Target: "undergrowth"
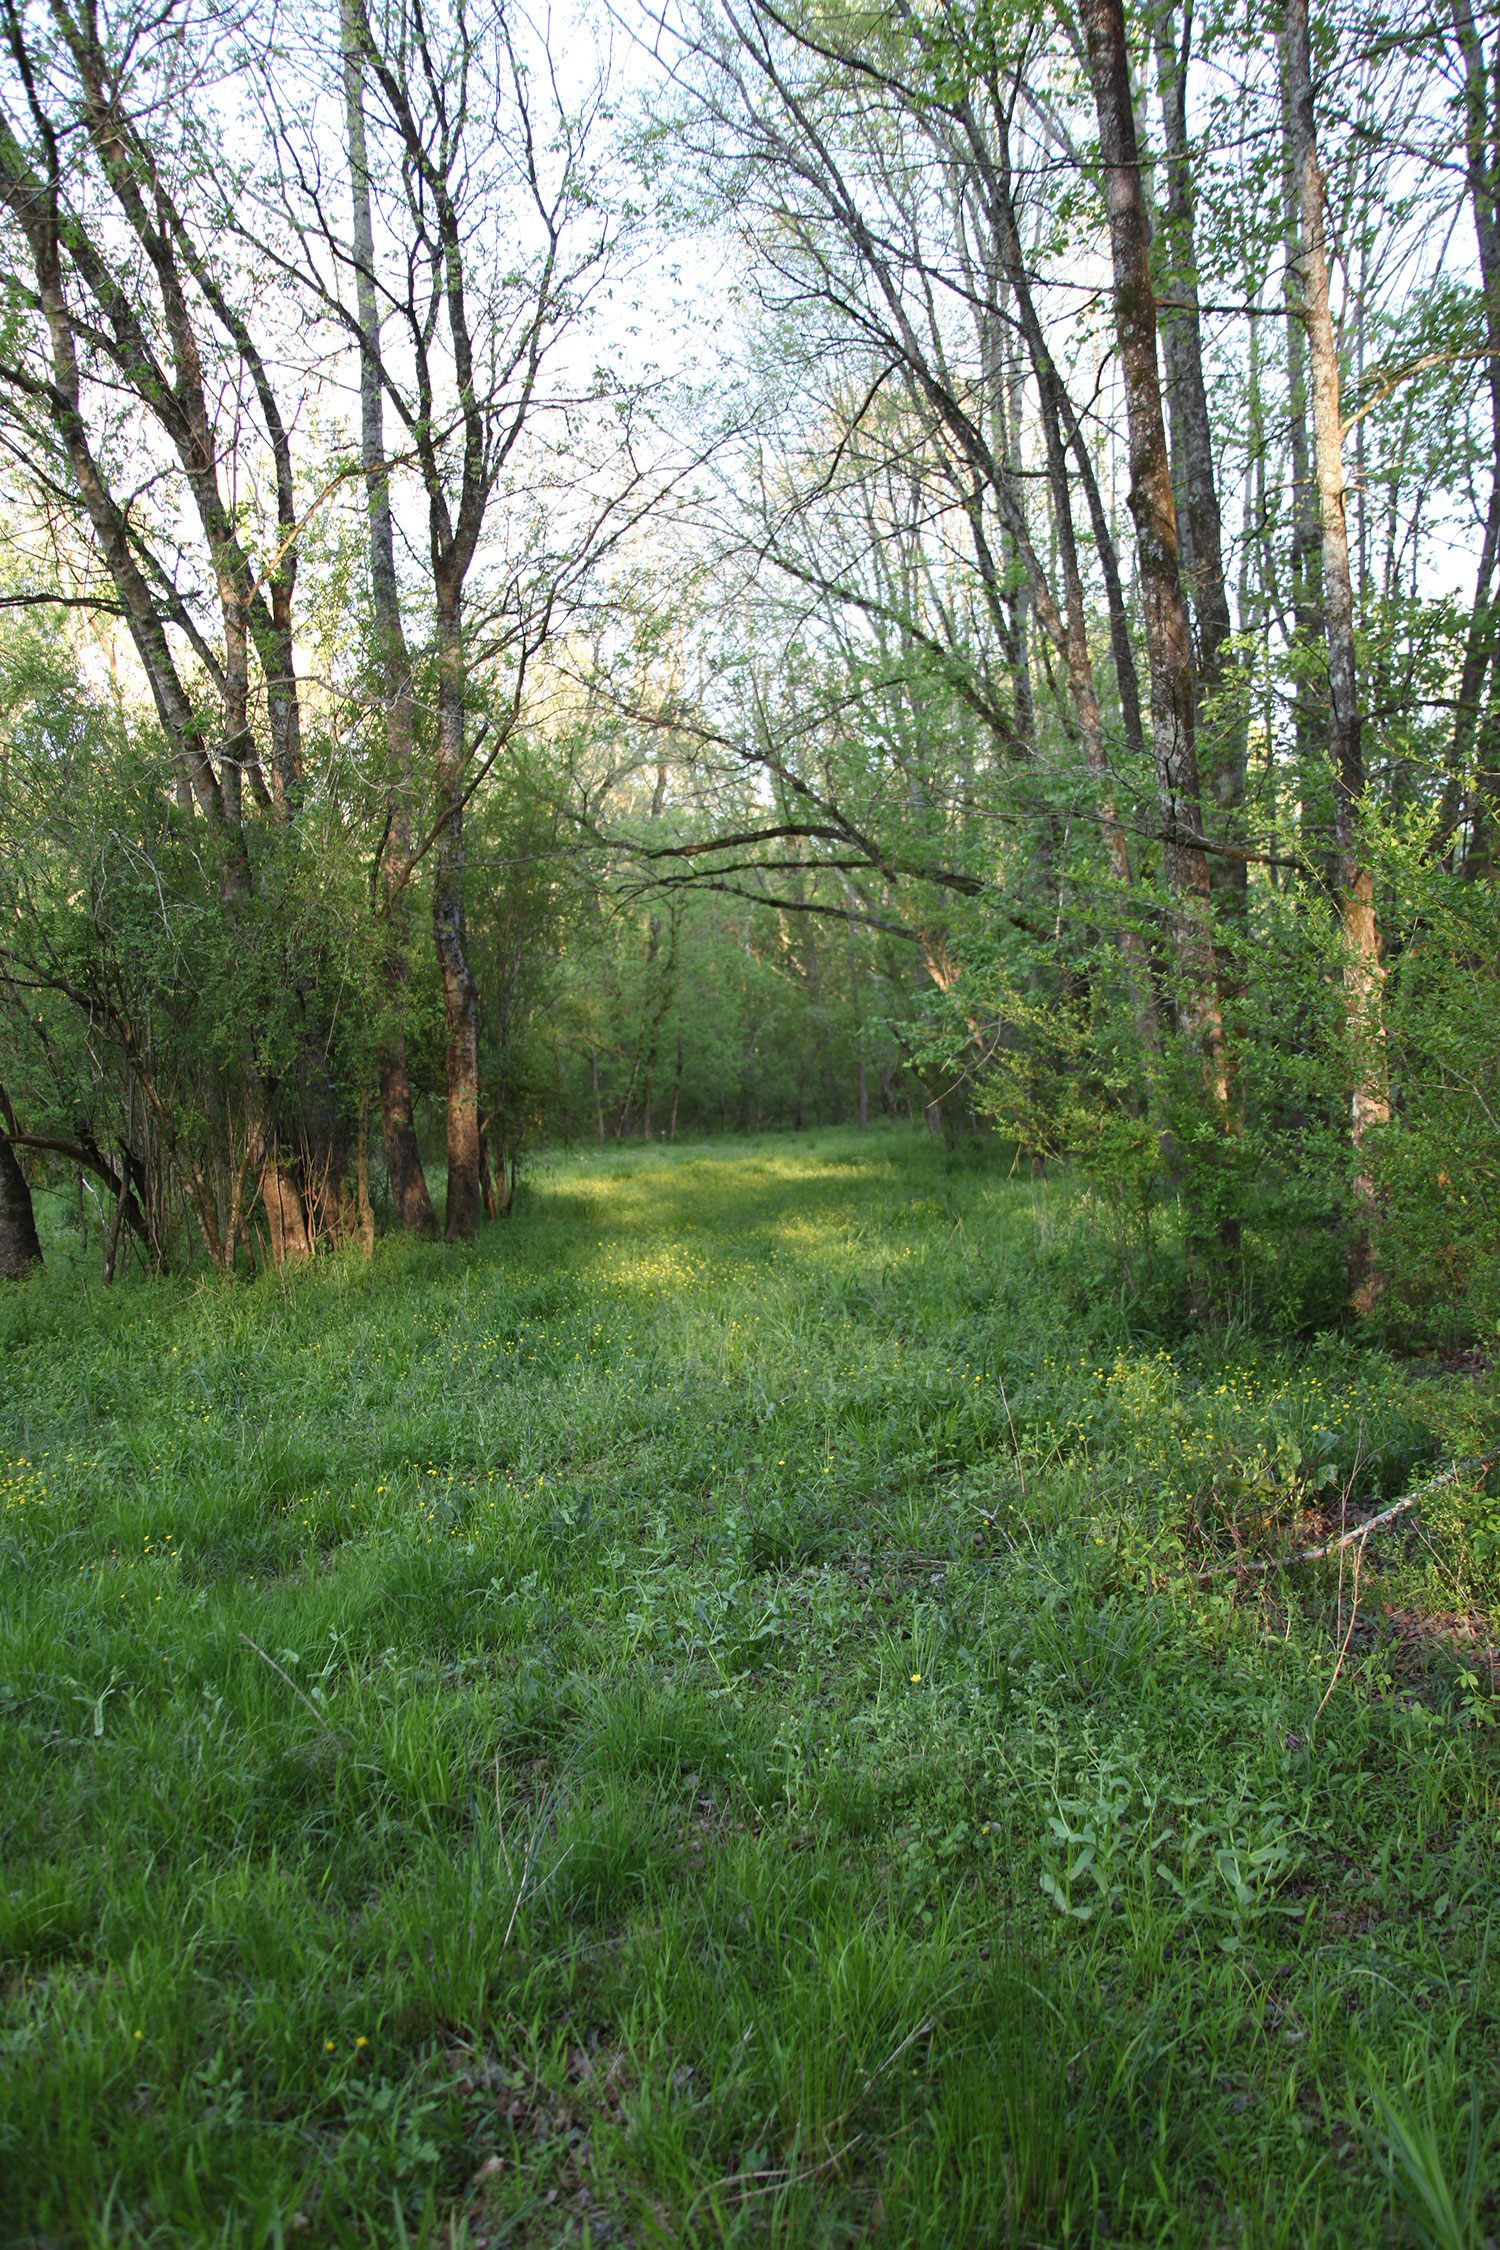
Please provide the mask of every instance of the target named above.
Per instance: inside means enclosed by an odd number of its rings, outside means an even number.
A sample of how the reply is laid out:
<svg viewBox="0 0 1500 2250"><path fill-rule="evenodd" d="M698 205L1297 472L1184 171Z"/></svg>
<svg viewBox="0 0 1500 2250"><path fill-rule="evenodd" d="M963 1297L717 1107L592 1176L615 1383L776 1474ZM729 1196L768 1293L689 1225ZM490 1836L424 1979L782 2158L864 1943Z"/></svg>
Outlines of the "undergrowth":
<svg viewBox="0 0 1500 2250"><path fill-rule="evenodd" d="M0 1745L0 2232L20 2244L1400 2243L1478 2244L1495 2231L1497 1734L1491 1724L1500 1509L1476 1473L1330 1558L1271 1569L1490 1442L1493 1386L1329 1338L1296 1349L1136 1336L1123 1298L1068 1288L1066 1209L989 1155L856 1133L559 1160L472 1253L393 1241L248 1287L125 1279L102 1295L54 1228L47 1275L0 1297Z"/></svg>

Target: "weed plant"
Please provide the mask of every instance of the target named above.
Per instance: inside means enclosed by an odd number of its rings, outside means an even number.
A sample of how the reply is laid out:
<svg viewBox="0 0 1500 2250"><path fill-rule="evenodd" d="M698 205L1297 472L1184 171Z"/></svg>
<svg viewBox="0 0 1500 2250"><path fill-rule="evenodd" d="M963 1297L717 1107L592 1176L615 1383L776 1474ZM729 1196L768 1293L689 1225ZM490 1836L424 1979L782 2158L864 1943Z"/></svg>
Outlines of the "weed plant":
<svg viewBox="0 0 1500 2250"><path fill-rule="evenodd" d="M24 2244L1074 2244L1478 2244L1497 2231L1496 1737L1490 1693L1500 1517L1475 1476L1327 1560L1255 1572L1487 1443L1494 1387L1329 1338L1296 1349L1134 1335L1123 1299L1078 1289L1062 1192L1012 1175L1008 1151L852 1133L558 1160L474 1251L394 1241L245 1286L127 1279L101 1294L53 1226L48 1273L0 1297L0 1772L0 2237Z"/></svg>

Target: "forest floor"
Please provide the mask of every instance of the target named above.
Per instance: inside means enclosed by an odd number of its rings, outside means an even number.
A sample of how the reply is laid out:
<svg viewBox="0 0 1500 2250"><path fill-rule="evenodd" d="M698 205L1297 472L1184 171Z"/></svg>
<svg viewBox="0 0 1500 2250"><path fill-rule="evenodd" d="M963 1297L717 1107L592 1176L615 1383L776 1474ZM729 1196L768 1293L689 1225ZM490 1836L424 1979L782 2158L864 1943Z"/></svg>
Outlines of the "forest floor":
<svg viewBox="0 0 1500 2250"><path fill-rule="evenodd" d="M1412 2208L1444 2247L1500 2234L1497 1628L1500 1506L1464 1476L1339 1556L1255 1573L1484 1448L1497 1422L1494 1379L1327 1340L1295 1350L1132 1336L1120 1293L1080 1280L1058 1194L1009 1177L999 1150L853 1132L559 1158L472 1252L392 1242L249 1285L125 1279L104 1295L50 1208L50 1272L0 1296L0 2239L13 2244L1244 2244L1403 2242Z"/></svg>

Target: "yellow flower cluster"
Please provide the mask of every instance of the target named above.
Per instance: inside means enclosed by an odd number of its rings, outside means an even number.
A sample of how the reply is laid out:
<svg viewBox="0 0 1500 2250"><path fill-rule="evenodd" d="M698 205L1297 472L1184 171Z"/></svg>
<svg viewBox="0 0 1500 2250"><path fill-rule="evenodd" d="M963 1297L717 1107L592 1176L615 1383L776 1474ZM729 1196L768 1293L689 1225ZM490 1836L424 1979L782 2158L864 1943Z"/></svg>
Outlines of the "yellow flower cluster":
<svg viewBox="0 0 1500 2250"><path fill-rule="evenodd" d="M9 1509L42 1504L46 1499L49 1487L39 1462L27 1457L17 1457L9 1461L0 1460L0 1503ZM44 1453L40 1461L48 1459Z"/></svg>

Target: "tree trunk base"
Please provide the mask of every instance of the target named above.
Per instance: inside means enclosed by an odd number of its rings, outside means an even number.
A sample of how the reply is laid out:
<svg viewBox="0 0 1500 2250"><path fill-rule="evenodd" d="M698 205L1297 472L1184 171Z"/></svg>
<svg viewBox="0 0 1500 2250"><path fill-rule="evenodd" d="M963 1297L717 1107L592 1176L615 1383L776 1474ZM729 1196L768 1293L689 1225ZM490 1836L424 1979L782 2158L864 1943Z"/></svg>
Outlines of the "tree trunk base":
<svg viewBox="0 0 1500 2250"><path fill-rule="evenodd" d="M44 1262L36 1226L30 1188L9 1140L0 1133L0 1278L23 1279Z"/></svg>
<svg viewBox="0 0 1500 2250"><path fill-rule="evenodd" d="M301 1196L294 1175L282 1166L268 1166L260 1179L261 1195L267 1218L272 1261L278 1269L288 1262L304 1262L311 1253Z"/></svg>
<svg viewBox="0 0 1500 2250"><path fill-rule="evenodd" d="M426 1180L414 1124L410 1084L404 1052L391 1049L382 1051L378 1059L383 1135L388 1180L396 1222L402 1229L430 1238L438 1235L438 1223Z"/></svg>

